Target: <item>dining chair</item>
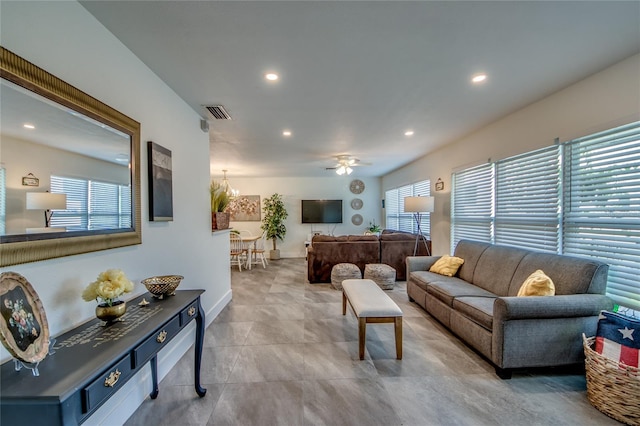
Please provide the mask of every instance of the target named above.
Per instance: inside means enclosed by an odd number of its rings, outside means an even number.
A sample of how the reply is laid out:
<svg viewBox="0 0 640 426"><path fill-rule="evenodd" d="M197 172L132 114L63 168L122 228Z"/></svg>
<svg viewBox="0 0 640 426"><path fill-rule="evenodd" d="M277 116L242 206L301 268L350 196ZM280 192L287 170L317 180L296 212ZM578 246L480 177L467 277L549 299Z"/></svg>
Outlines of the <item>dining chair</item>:
<svg viewBox="0 0 640 426"><path fill-rule="evenodd" d="M234 261L237 262L238 267L240 272L242 270L243 256L246 252L245 247L241 238L237 233L232 232L230 235L230 254L231 264L233 265Z"/></svg>
<svg viewBox="0 0 640 426"><path fill-rule="evenodd" d="M257 260L258 257L261 261L264 269L268 265L268 261L265 255L266 239L266 231L264 231L259 239L255 242L255 247L252 252L252 253Z"/></svg>

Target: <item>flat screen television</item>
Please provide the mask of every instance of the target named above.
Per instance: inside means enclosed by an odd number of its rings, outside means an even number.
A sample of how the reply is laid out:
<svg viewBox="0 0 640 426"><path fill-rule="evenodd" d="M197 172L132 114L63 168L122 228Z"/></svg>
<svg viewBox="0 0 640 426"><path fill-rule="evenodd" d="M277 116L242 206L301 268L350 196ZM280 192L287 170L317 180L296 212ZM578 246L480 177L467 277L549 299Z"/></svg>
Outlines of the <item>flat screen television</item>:
<svg viewBox="0 0 640 426"><path fill-rule="evenodd" d="M342 200L302 200L302 223L343 223L342 214Z"/></svg>

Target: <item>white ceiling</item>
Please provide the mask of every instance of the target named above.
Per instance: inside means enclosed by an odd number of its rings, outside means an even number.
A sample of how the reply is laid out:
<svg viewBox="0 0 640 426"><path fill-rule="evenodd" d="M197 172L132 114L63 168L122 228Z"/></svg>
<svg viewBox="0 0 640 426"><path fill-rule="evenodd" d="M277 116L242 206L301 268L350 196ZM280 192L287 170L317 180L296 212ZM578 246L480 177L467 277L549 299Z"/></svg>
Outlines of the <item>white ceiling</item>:
<svg viewBox="0 0 640 426"><path fill-rule="evenodd" d="M213 176L228 168L230 178L241 176L333 176L336 172L324 169L335 164L335 155L348 154L373 165L355 169L353 176L381 176L506 115L640 51L640 2L605 1L419 2L316 1L89 1L80 2L198 113L206 117L202 105L223 104L234 120L228 121L210 120L211 168ZM473 87L469 78L477 72L487 72L487 83ZM270 70L281 75L276 83L267 82L263 76ZM282 130L291 129L292 137L282 137ZM412 137L403 136L407 128L416 131Z"/></svg>

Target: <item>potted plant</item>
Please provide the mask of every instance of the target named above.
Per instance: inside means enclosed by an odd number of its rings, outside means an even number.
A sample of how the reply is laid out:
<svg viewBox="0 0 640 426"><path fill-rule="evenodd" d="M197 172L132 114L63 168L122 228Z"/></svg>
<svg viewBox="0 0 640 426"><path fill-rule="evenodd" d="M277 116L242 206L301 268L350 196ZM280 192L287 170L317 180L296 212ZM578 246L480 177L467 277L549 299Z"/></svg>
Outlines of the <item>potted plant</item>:
<svg viewBox="0 0 640 426"><path fill-rule="evenodd" d="M368 230L371 234L379 235L381 231L381 227L375 223L375 220L373 220L373 221L369 223L369 227Z"/></svg>
<svg viewBox="0 0 640 426"><path fill-rule="evenodd" d="M213 180L210 185L211 210L212 224L212 230L219 229L227 229L229 226L229 213L224 211L227 207L230 201L230 197L221 183Z"/></svg>
<svg viewBox="0 0 640 426"><path fill-rule="evenodd" d="M266 238L272 240L273 244L273 250L270 251L270 259L275 260L280 259L280 253L276 246L276 238L282 240L286 234L286 228L284 224L284 221L288 216L282 197L277 192L270 197L265 199L264 203L263 212L264 214L262 222L261 229L266 232Z"/></svg>

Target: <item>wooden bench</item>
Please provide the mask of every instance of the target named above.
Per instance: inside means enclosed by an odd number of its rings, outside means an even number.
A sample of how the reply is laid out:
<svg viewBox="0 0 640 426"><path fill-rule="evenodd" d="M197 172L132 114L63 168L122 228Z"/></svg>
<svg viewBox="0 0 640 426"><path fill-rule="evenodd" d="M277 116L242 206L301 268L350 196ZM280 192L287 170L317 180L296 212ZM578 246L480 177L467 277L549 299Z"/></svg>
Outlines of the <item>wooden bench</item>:
<svg viewBox="0 0 640 426"><path fill-rule="evenodd" d="M346 307L348 301L358 321L359 335L359 356L360 360L364 359L365 344L366 336L366 323L394 323L395 332L396 354L398 360L402 359L402 311L388 295L373 281L369 279L349 279L343 281L342 285L343 299L343 315L346 315Z"/></svg>

